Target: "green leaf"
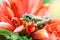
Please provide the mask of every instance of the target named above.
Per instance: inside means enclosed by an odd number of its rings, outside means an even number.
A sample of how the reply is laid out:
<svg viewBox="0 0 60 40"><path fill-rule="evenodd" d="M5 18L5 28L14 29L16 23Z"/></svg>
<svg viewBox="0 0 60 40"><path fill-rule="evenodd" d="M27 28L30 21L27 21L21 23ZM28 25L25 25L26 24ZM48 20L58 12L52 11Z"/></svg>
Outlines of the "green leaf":
<svg viewBox="0 0 60 40"><path fill-rule="evenodd" d="M17 33L15 34L9 31L4 29L0 29L0 35L4 35L2 36L6 37L7 40L32 40L32 38L28 38L27 36L23 35L20 34L20 35ZM1 40L3 39L1 38L0 38ZM5 40L5 39L4 38L4 40Z"/></svg>
<svg viewBox="0 0 60 40"><path fill-rule="evenodd" d="M7 30L1 29L0 30L0 35L4 35L2 36L6 37L7 40L9 39L10 40L17 40L19 36L18 34L15 34Z"/></svg>
<svg viewBox="0 0 60 40"><path fill-rule="evenodd" d="M52 1L50 0L43 0L43 4L50 3Z"/></svg>

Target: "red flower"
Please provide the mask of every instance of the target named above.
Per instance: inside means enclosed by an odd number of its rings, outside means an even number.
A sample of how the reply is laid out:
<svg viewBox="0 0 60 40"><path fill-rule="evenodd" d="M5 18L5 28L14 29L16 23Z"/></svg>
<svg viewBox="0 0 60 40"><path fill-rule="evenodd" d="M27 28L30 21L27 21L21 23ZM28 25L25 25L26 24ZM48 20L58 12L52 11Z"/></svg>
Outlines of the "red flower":
<svg viewBox="0 0 60 40"><path fill-rule="evenodd" d="M37 16L46 16L46 13L49 14L47 13L48 12L48 6L42 4L43 3L43 0L3 0L3 4L2 5L0 4L0 22L6 22L13 26L11 27L10 28L12 28L14 27L17 28L17 27L20 27L20 25L22 25L23 24L23 20L20 19L20 17L22 17L25 13L32 14ZM4 27L4 26L1 26ZM9 26L8 26L9 27ZM8 29L9 29L9 28Z"/></svg>
<svg viewBox="0 0 60 40"><path fill-rule="evenodd" d="M56 39L56 40L60 40L59 38L60 38L60 20L59 21L54 19L54 20L51 20L49 23L46 24L43 29L40 30L37 30L36 32L34 32L35 31L35 26L34 26L34 23L32 22L31 23L27 23L25 27L23 19L20 18L23 17L23 16L26 12L27 14L31 14L36 16L48 16L48 8L49 6L48 5L43 5L43 0L3 0L3 4L0 4L0 28L5 29L15 32L16 33L16 32L20 32L26 29L26 31L27 33L32 33L31 37L32 36L32 38L34 38L34 39L39 39L40 40L41 39L41 40L55 40ZM33 33L32 32L33 32ZM45 33L45 34L44 33Z"/></svg>

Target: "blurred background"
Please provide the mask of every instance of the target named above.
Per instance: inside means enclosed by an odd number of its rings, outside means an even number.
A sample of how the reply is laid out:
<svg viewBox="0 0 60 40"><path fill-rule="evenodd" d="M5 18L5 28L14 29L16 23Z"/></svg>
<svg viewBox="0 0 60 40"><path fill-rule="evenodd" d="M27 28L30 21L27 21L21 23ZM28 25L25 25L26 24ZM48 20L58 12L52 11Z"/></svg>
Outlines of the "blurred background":
<svg viewBox="0 0 60 40"><path fill-rule="evenodd" d="M60 0L44 0L44 4L47 3L50 5L49 11L50 15L50 17L55 18L60 18ZM0 0L0 3L2 3L2 0Z"/></svg>
<svg viewBox="0 0 60 40"><path fill-rule="evenodd" d="M0 0L0 5L2 2L2 0Z"/></svg>
<svg viewBox="0 0 60 40"><path fill-rule="evenodd" d="M54 18L60 18L60 0L51 0L49 11L50 11L50 16Z"/></svg>

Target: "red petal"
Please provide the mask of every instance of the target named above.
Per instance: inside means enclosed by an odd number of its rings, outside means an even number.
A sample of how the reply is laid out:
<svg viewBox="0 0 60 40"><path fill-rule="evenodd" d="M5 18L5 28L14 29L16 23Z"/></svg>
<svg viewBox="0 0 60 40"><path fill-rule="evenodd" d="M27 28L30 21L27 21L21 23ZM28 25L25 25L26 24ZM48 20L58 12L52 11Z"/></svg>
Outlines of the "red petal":
<svg viewBox="0 0 60 40"><path fill-rule="evenodd" d="M37 11L41 8L42 4L42 1L44 0L34 0L33 8L32 9L31 13L35 15Z"/></svg>
<svg viewBox="0 0 60 40"><path fill-rule="evenodd" d="M16 27L17 27L23 24L23 20L18 18L19 17L13 17L12 20L15 26Z"/></svg>
<svg viewBox="0 0 60 40"><path fill-rule="evenodd" d="M12 31L15 29L14 26L11 25L11 24L4 22L0 22L0 28Z"/></svg>
<svg viewBox="0 0 60 40"><path fill-rule="evenodd" d="M20 32L24 30L26 28L22 25L18 27L14 30L14 33Z"/></svg>
<svg viewBox="0 0 60 40"><path fill-rule="evenodd" d="M4 7L5 6L0 5L0 14L2 14L6 16L6 12L7 13Z"/></svg>
<svg viewBox="0 0 60 40"><path fill-rule="evenodd" d="M21 1L20 0L16 1L18 0L9 0L11 7L11 8L13 11L15 16L18 17L22 17L22 16L24 13L22 7Z"/></svg>
<svg viewBox="0 0 60 40"><path fill-rule="evenodd" d="M0 14L2 14L6 16L11 19L14 15L11 9L4 5L0 5L0 11L1 13Z"/></svg>
<svg viewBox="0 0 60 40"><path fill-rule="evenodd" d="M0 14L0 21L3 22L7 22L11 24L12 25L13 25L12 21L6 16Z"/></svg>
<svg viewBox="0 0 60 40"><path fill-rule="evenodd" d="M37 11L35 15L40 16L44 16L48 17L49 15L48 11L49 12L48 10L49 6L50 5L46 4L44 5Z"/></svg>
<svg viewBox="0 0 60 40"><path fill-rule="evenodd" d="M25 14L27 12L28 6L28 0L21 0L22 8Z"/></svg>
<svg viewBox="0 0 60 40"><path fill-rule="evenodd" d="M6 3L8 2L3 1L3 3L4 7L7 12L7 16L11 19L13 16L14 18L14 14L12 10L10 9L8 4Z"/></svg>
<svg viewBox="0 0 60 40"><path fill-rule="evenodd" d="M14 14L12 10L8 7L7 6L7 11L9 15L10 18L14 17Z"/></svg>
<svg viewBox="0 0 60 40"><path fill-rule="evenodd" d="M38 16L44 16L48 17L49 15L47 14L49 14L47 9L46 8L42 8L38 11L39 12L35 14Z"/></svg>
<svg viewBox="0 0 60 40"><path fill-rule="evenodd" d="M26 32L29 33L34 32L35 31L35 27L33 22L29 22L31 23L27 23L26 26Z"/></svg>
<svg viewBox="0 0 60 40"><path fill-rule="evenodd" d="M31 13L32 7L33 9L34 0L29 0L28 3L28 13Z"/></svg>
<svg viewBox="0 0 60 40"><path fill-rule="evenodd" d="M9 7L8 3L7 2L3 0L3 5L7 7Z"/></svg>
<svg viewBox="0 0 60 40"><path fill-rule="evenodd" d="M33 37L31 38L38 39L49 38L47 31L44 29L40 29L42 30L38 30L31 35Z"/></svg>

